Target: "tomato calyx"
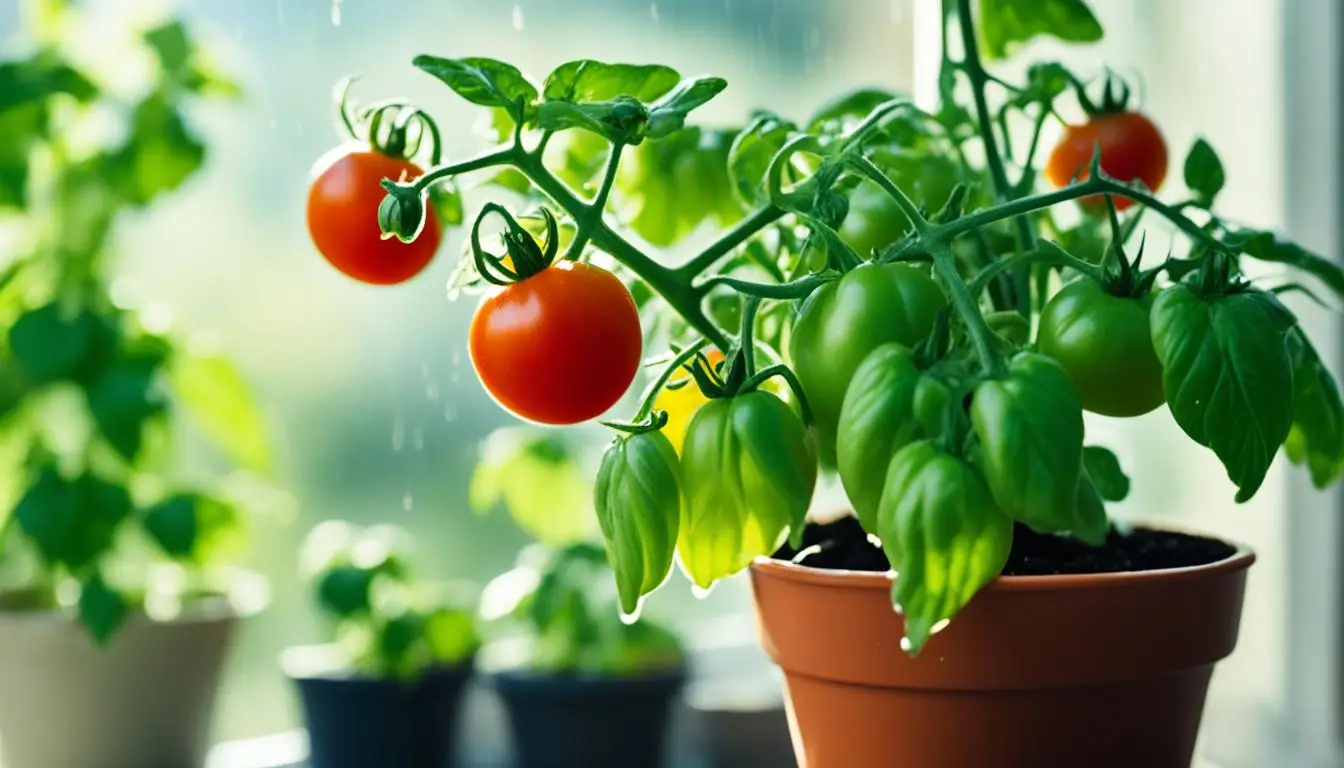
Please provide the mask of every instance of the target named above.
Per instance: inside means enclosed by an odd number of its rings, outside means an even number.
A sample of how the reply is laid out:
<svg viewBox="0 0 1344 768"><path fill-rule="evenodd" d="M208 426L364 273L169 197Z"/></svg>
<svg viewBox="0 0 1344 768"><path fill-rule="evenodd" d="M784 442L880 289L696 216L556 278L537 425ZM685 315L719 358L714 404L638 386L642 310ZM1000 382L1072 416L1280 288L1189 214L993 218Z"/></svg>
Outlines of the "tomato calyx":
<svg viewBox="0 0 1344 768"><path fill-rule="evenodd" d="M1099 103L1093 100L1087 93L1087 86L1070 73L1069 77L1073 84L1079 104L1089 118L1096 118L1128 111L1132 92L1128 83L1107 68L1103 89L1102 98Z"/></svg>
<svg viewBox="0 0 1344 768"><path fill-rule="evenodd" d="M442 159L441 136L436 123L422 108L403 100L387 100L363 107L350 98L350 90L357 77L344 78L337 86L334 94L341 126L350 138L366 144L379 153L400 159L411 160L421 153L422 149L427 150L430 165L439 165Z"/></svg>
<svg viewBox="0 0 1344 768"><path fill-rule="evenodd" d="M555 261L560 241L557 220L545 206L539 208L546 230L544 245L538 243L536 238L504 207L496 203L486 203L473 224L469 241L477 273L489 283L500 286L507 286L527 279L549 268ZM480 230L482 223L493 213L505 221L505 231L500 235L506 249L504 257L491 254L482 246ZM389 200L398 196L398 187L388 186Z"/></svg>

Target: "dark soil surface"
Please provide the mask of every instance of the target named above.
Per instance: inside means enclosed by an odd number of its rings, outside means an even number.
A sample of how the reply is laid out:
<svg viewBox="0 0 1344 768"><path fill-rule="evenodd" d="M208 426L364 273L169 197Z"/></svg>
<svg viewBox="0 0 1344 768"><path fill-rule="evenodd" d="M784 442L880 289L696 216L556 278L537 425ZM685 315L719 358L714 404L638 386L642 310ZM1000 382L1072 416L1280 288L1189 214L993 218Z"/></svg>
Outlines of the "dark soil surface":
<svg viewBox="0 0 1344 768"><path fill-rule="evenodd" d="M1020 524L1015 527L1012 551L1002 575L1019 576L1102 573L1157 570L1207 564L1227 558L1235 552L1233 547L1219 540L1139 527L1126 532L1113 529L1105 546L1095 549L1075 540L1058 536L1039 534ZM890 566L883 552L869 540L855 518L848 517L823 525L809 524L805 532L802 559L787 544L774 555L774 559L791 560L815 568L886 572Z"/></svg>

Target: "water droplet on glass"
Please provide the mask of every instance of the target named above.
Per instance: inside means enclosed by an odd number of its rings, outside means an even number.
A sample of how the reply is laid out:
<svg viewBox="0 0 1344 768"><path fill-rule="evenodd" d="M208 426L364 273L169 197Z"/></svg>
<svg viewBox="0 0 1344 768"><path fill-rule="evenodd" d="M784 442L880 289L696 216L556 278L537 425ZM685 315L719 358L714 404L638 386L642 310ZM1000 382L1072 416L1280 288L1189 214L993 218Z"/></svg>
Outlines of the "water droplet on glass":
<svg viewBox="0 0 1344 768"><path fill-rule="evenodd" d="M333 0L330 13L333 26L339 27L341 23L341 13L340 0Z"/></svg>
<svg viewBox="0 0 1344 768"><path fill-rule="evenodd" d="M459 415L458 408L454 405L450 404L445 407L444 412L445 421L452 423L457 420Z"/></svg>
<svg viewBox="0 0 1344 768"><path fill-rule="evenodd" d="M900 647L903 652L909 653L912 648L912 643L908 637L902 637L900 643Z"/></svg>
<svg viewBox="0 0 1344 768"><path fill-rule="evenodd" d="M391 439L392 449L399 452L404 448L406 435L405 432L405 424L402 418L399 416L394 419L393 423Z"/></svg>
<svg viewBox="0 0 1344 768"><path fill-rule="evenodd" d="M512 12L512 22L513 26L516 31L522 31L524 27L524 16L523 11L520 5L515 5Z"/></svg>
<svg viewBox="0 0 1344 768"><path fill-rule="evenodd" d="M433 382L426 383L426 396L429 400L434 401L439 400L440 392L438 385Z"/></svg>
<svg viewBox="0 0 1344 768"><path fill-rule="evenodd" d="M652 2L650 5L650 15L652 19L655 23L660 21L660 16L658 6L656 2Z"/></svg>
<svg viewBox="0 0 1344 768"><path fill-rule="evenodd" d="M424 444L424 432L422 428L416 427L412 432L412 445L414 450L418 451L423 450Z"/></svg>
<svg viewBox="0 0 1344 768"><path fill-rule="evenodd" d="M408 492L403 495L402 504L404 511L411 512L414 504L413 498L411 493Z"/></svg>

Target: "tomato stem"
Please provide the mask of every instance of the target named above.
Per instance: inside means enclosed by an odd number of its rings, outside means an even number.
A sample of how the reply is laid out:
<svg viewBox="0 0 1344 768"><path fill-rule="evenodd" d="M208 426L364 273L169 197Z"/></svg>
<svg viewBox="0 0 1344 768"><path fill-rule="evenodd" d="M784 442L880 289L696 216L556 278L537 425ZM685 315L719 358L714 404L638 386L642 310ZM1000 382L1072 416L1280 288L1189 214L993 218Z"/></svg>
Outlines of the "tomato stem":
<svg viewBox="0 0 1344 768"><path fill-rule="evenodd" d="M585 206L582 220L575 216L576 234L566 256L567 259L578 259L587 245L595 228L602 224L603 213L615 180L620 161L625 145L619 142L613 144L610 150L603 178L599 189L592 202Z"/></svg>
<svg viewBox="0 0 1344 768"><path fill-rule="evenodd" d="M946 243L938 243L930 248L935 270L941 280L944 290L957 313L964 322L982 368L988 376L997 377L1003 374L1003 361L994 353L993 334L968 286L957 270L955 257Z"/></svg>
<svg viewBox="0 0 1344 768"><path fill-rule="evenodd" d="M806 426L810 426L813 422L812 412L801 384L792 369L785 365L780 364L771 366L748 378L743 384L739 391L744 393L753 391L770 378L778 377L784 380L798 400L802 419Z"/></svg>
<svg viewBox="0 0 1344 768"><path fill-rule="evenodd" d="M855 170L882 188L905 214L914 229L921 234L927 232L932 225L926 217L922 215L912 200L884 173L871 161L870 159L855 151L848 159L848 164Z"/></svg>
<svg viewBox="0 0 1344 768"><path fill-rule="evenodd" d="M658 377L649 386L642 397L641 404L635 416L634 422L638 423L648 418L658 395L667 384L674 372L686 365L691 360L698 357L701 351L707 344L707 340L701 339L679 352L664 368Z"/></svg>
<svg viewBox="0 0 1344 768"><path fill-rule="evenodd" d="M797 300L804 299L819 287L839 276L832 272L826 272L811 275L794 281L782 283L761 283L744 280L725 275L715 275L707 278L698 285L699 290L707 292L713 286L724 285L746 296L777 300Z"/></svg>
<svg viewBox="0 0 1344 768"><path fill-rule="evenodd" d="M737 247L782 217L785 211L773 205L767 205L758 209L748 217L740 222L700 253L678 268L677 272L690 277L696 277L711 267L720 259Z"/></svg>
<svg viewBox="0 0 1344 768"><path fill-rule="evenodd" d="M1011 201L1018 196L1009 182L994 129L986 95L988 76L980 57L970 0L957 0L958 22L964 47L962 68L969 78L986 157L986 161L997 196L1001 202ZM1019 313L1030 317L1030 267L1024 267L1014 271L1014 280ZM1023 216L1015 221L1020 249L1025 252L1034 248L1036 238L1031 223Z"/></svg>

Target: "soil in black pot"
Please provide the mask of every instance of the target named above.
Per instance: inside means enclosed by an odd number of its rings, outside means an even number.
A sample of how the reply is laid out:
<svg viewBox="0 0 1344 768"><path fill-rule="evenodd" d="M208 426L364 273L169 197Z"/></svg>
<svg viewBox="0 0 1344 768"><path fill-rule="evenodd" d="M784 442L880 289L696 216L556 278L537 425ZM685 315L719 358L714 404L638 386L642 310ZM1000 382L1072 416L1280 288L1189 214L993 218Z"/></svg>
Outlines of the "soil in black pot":
<svg viewBox="0 0 1344 768"><path fill-rule="evenodd" d="M1124 532L1113 529L1103 547L1093 548L1071 538L1037 533L1019 523L1015 528L1011 554L1002 575L1021 576L1106 573L1159 570L1208 564L1230 557L1236 550L1220 540L1167 531L1139 528ZM868 537L854 517L845 517L826 524L809 524L804 534L802 549L794 550L786 545L772 557L816 568L886 572L890 567L883 551Z"/></svg>

